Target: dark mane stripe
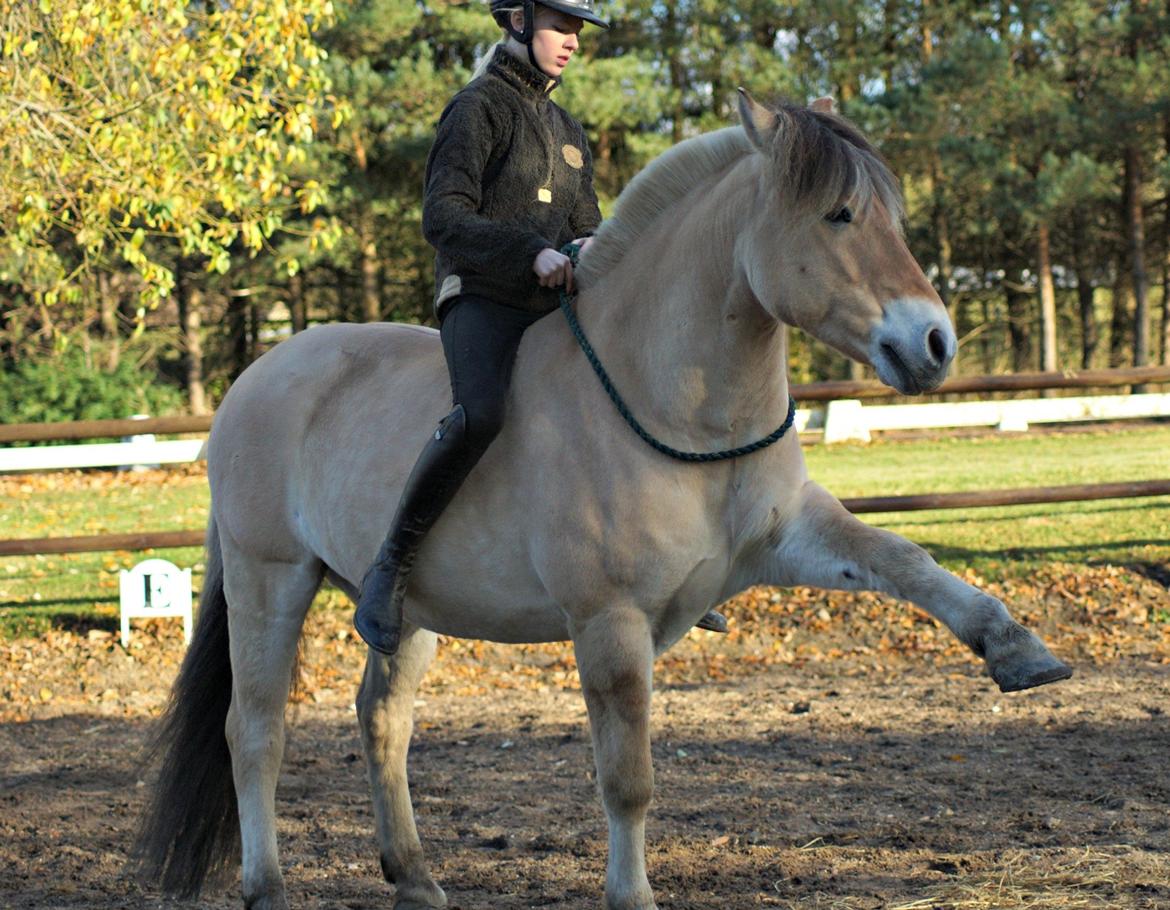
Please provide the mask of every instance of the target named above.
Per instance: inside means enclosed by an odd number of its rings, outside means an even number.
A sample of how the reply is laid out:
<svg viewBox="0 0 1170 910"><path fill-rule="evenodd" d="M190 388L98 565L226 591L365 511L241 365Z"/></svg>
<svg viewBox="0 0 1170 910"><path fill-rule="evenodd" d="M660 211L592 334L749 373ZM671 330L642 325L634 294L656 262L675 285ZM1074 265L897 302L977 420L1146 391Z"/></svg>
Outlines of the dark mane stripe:
<svg viewBox="0 0 1170 910"><path fill-rule="evenodd" d="M771 167L776 183L794 213L803 214L814 211L825 216L845 205L861 211L876 198L880 200L896 224L902 222L903 206L899 184L884 159L859 130L839 115L819 112L798 105L781 103L772 108L778 119L777 129L769 136ZM577 274L582 287L614 268L634 244L659 217L692 192L697 183L755 151L743 129L737 125L680 142L646 166L621 192L611 217L603 223Z"/></svg>

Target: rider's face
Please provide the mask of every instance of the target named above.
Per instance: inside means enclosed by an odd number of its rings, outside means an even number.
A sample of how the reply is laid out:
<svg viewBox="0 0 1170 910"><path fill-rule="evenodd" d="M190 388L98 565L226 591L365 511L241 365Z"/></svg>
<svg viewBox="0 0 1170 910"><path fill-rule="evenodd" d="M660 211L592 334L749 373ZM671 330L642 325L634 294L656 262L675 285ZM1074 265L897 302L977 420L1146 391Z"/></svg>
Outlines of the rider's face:
<svg viewBox="0 0 1170 910"><path fill-rule="evenodd" d="M572 15L537 5L535 19L535 33L532 44L533 55L540 70L552 78L560 77L580 44L578 38L585 21ZM517 28L523 28L523 13L514 13L513 20Z"/></svg>

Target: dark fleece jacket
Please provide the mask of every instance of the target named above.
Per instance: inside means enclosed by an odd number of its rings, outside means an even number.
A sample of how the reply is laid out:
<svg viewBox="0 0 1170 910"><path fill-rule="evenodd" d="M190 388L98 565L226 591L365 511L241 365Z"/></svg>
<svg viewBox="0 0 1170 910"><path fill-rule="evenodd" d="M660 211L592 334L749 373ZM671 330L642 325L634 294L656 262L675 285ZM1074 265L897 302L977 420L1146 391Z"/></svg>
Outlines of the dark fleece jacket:
<svg viewBox="0 0 1170 910"><path fill-rule="evenodd" d="M443 112L427 163L423 216L423 234L436 250L436 311L441 317L444 304L461 293L479 295L504 305L535 312L547 312L557 307L557 289L541 289L531 266L542 248L560 249L567 242L592 233L601 220L593 183L592 162L582 125L548 98L558 82L498 47L486 73L458 92Z"/></svg>

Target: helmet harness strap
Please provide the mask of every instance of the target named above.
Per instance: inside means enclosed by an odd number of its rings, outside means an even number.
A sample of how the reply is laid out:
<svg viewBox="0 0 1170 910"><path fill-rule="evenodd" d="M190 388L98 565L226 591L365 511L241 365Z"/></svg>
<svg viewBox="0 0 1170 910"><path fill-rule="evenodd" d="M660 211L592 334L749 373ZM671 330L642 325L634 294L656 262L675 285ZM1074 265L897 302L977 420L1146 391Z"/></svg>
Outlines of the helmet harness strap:
<svg viewBox="0 0 1170 910"><path fill-rule="evenodd" d="M522 30L517 30L514 26L510 16L505 19L504 26L507 32L520 43L526 47L529 60L534 68L539 69L535 56L533 46L533 41L535 33L535 5L534 0L523 0L522 4L524 21Z"/></svg>

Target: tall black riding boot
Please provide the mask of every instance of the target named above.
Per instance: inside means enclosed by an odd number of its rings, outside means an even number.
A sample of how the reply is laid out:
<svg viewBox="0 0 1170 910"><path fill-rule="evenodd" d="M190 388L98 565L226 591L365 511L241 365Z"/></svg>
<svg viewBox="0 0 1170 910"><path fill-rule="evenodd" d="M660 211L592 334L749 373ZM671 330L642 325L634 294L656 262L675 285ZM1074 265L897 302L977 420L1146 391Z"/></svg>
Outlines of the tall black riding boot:
<svg viewBox="0 0 1170 910"><path fill-rule="evenodd" d="M420 455L403 490L394 519L379 553L362 581L354 621L355 628L369 647L390 656L397 651L401 631L403 599L416 552L426 534L446 507L478 459L466 444L466 416L462 406L458 405L444 419Z"/></svg>

